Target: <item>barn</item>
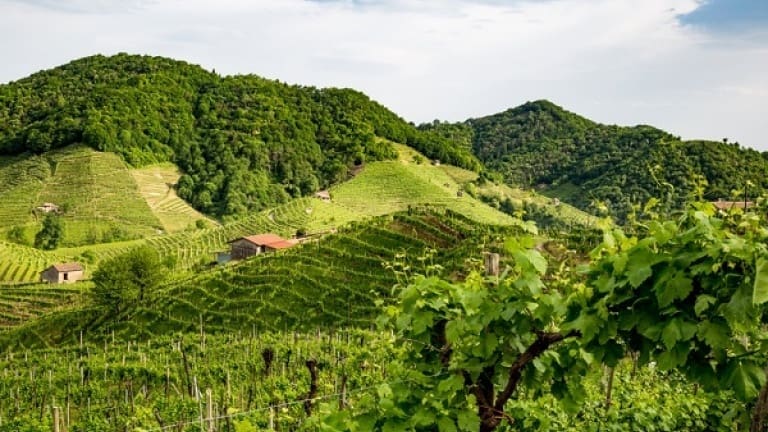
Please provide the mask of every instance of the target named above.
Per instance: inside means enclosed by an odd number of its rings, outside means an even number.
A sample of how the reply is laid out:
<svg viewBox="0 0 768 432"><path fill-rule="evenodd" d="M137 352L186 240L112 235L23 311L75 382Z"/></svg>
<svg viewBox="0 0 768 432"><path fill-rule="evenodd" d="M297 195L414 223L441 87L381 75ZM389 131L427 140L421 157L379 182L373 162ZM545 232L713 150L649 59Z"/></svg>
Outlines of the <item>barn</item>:
<svg viewBox="0 0 768 432"><path fill-rule="evenodd" d="M287 240L275 234L267 233L243 237L230 241L230 255L231 259L242 259L262 253L269 252L290 248L296 244L294 241Z"/></svg>
<svg viewBox="0 0 768 432"><path fill-rule="evenodd" d="M54 264L41 272L41 282L56 283L73 283L84 278L84 269L81 264L74 262L69 262L71 263Z"/></svg>

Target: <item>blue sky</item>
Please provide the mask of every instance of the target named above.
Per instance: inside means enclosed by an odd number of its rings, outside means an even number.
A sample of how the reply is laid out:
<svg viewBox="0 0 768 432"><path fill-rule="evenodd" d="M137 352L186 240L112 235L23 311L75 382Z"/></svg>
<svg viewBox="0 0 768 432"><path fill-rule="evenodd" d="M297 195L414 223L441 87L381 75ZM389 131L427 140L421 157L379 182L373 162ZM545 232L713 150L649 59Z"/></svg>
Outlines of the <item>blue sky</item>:
<svg viewBox="0 0 768 432"><path fill-rule="evenodd" d="M728 139L768 151L768 0L239 0L0 0L0 82L9 82L82 56L123 52L160 55L186 60L224 74L253 73L287 82L321 86L351 87L361 90L407 119L418 123L438 119L457 121L498 112L526 101L545 98L597 121L613 124L652 124L684 138Z"/></svg>
<svg viewBox="0 0 768 432"><path fill-rule="evenodd" d="M693 11L680 17L682 23L701 27L709 31L737 33L768 27L768 1L764 0L709 0Z"/></svg>

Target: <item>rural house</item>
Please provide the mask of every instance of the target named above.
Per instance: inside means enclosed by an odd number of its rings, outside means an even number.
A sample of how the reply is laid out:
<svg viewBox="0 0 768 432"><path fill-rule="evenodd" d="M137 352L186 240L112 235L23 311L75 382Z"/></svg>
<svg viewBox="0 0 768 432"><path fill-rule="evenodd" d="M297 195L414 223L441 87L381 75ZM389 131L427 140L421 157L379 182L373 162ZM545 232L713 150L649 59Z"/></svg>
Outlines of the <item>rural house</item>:
<svg viewBox="0 0 768 432"><path fill-rule="evenodd" d="M314 196L319 199L323 201L330 202L331 200L330 193L326 190L321 190L323 191L318 191Z"/></svg>
<svg viewBox="0 0 768 432"><path fill-rule="evenodd" d="M56 283L73 283L84 278L84 270L81 264L72 261L71 263L55 264L41 272L41 282Z"/></svg>
<svg viewBox="0 0 768 432"><path fill-rule="evenodd" d="M279 236L274 234L260 234L251 236L243 237L230 241L230 255L231 259L243 259L253 255L289 248L295 245L295 241L286 240Z"/></svg>
<svg viewBox="0 0 768 432"><path fill-rule="evenodd" d="M737 208L741 209L750 208L754 206L754 202L750 201L727 201L720 199L717 201L713 201L712 203L718 210L723 211L727 211L731 209Z"/></svg>
<svg viewBox="0 0 768 432"><path fill-rule="evenodd" d="M59 213L60 209L58 205L57 205L53 203L46 202L48 203L43 203L42 205L37 207L37 210L42 212L45 213Z"/></svg>

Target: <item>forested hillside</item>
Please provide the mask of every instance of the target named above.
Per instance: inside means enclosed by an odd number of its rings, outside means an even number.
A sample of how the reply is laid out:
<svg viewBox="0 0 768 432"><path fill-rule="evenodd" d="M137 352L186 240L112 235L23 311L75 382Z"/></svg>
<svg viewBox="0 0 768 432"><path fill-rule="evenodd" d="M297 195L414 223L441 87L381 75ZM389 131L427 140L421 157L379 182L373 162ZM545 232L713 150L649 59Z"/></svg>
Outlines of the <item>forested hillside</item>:
<svg viewBox="0 0 768 432"><path fill-rule="evenodd" d="M321 89L284 84L252 75L223 77L193 65L164 58L120 54L112 57L96 56L81 59L0 87L0 154L41 153L81 142L97 150L117 152L133 167L167 160L176 163L184 173L179 182L178 194L204 212L217 216L234 215L265 208L345 179L350 168L368 161L395 158L396 152L386 141L375 139L381 137L410 145L432 158L474 169L480 165L467 149L453 146L449 140L432 133L420 131L365 95L350 89Z"/></svg>
<svg viewBox="0 0 768 432"><path fill-rule="evenodd" d="M491 169L500 171L509 184L540 188L544 193L563 199L584 209L604 203L614 216L624 217L631 209L632 205L642 203L653 197L661 199L672 208L679 208L705 178L704 198L710 200L743 198L743 188L748 185L748 195L754 198L767 187L768 162L765 155L734 143L703 141L683 141L673 135L649 126L624 127L599 124L564 110L548 101L536 101L493 115L455 124L436 122L419 127L454 141L459 148L471 145L476 156Z"/></svg>

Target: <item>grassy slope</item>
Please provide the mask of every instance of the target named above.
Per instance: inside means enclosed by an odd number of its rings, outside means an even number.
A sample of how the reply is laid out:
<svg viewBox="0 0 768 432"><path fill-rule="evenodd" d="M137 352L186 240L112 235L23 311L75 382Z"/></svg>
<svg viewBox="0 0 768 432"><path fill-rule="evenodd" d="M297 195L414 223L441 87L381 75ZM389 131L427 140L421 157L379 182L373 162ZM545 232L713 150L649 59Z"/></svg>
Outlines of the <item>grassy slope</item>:
<svg viewBox="0 0 768 432"><path fill-rule="evenodd" d="M504 184L485 183L477 188L479 193L485 195L498 197L502 199L507 197L513 200L519 206L523 203L532 203L546 209L548 213L556 218L568 223L589 226L593 226L597 223L598 218L575 207L564 202L554 205L554 201L549 197L529 190L525 190ZM464 185L477 179L479 175L474 172L460 168L448 165L444 165L440 168L447 173L454 181L460 185Z"/></svg>
<svg viewBox="0 0 768 432"><path fill-rule="evenodd" d="M398 160L372 163L365 166L361 173L351 180L331 189L332 202L347 211L333 215L338 218L350 218L355 215L366 216L376 216L405 210L410 206L430 206L452 210L478 222L488 224L505 225L515 223L512 218L465 194L461 197L456 196L461 187L441 166L432 166L429 162L415 163L414 157L422 155L410 148L402 145L395 145L399 155Z"/></svg>
<svg viewBox="0 0 768 432"><path fill-rule="evenodd" d="M162 226L142 197L124 162L115 154L97 152L85 147L75 146L38 156L3 158L0 162L0 180L4 181L0 189L0 200L3 204L0 214L0 230L6 231L15 226L23 226L25 239L30 244L40 226L40 214L35 212L35 208L45 202L50 202L62 207L64 231L62 245L66 247L98 242L108 238L142 238L153 234Z"/></svg>
<svg viewBox="0 0 768 432"><path fill-rule="evenodd" d="M174 332L195 332L203 321L208 332L222 333L249 330L308 330L317 328L368 327L380 310L378 301L387 302L391 297L391 289L398 281L394 271L385 264L408 266L412 271L424 272L429 263L441 264L447 276L464 274L467 256L477 257L492 244L505 237L508 227L484 226L455 213L436 213L427 211L412 214L400 213L350 225L333 234L279 253L257 256L238 264L210 269L184 279L172 280L154 296L153 300L139 308L124 311L120 318L89 308L63 311L20 326L0 337L0 347L58 345L76 341L81 329L92 340L113 334L130 339L147 339ZM437 251L428 261L420 259L429 248Z"/></svg>
<svg viewBox="0 0 768 432"><path fill-rule="evenodd" d="M51 252L44 252L31 248L0 241L0 283L37 281L40 270L55 262L83 259L82 254L87 252L95 257L87 263L87 274L92 273L100 261L145 243L159 250L163 256L172 258L177 264L177 272L182 274L187 270L212 261L214 252L226 249L228 240L240 236L263 232L272 232L285 236L292 236L300 227L312 233L340 227L347 223L414 207L428 205L452 210L481 223L506 225L514 223L514 219L465 194L462 198L455 195L461 186L445 172L448 167L413 163L413 156L417 153L406 146L397 146L401 156L398 161L369 163L355 178L332 189L332 202L328 203L312 198L298 199L274 209L255 214L236 222L201 230L194 229L161 236L153 230L150 237L146 239L59 249ZM145 179L139 182L147 192L152 181ZM138 189L126 189L132 194L139 194ZM147 172L143 171L139 177L146 177ZM77 209L89 207L78 204ZM177 223L188 216L180 216ZM107 154L88 151L96 155Z"/></svg>
<svg viewBox="0 0 768 432"><path fill-rule="evenodd" d="M198 220L205 220L212 225L216 223L193 208L188 203L177 196L174 187L181 175L177 167L169 163L129 170L137 184L140 192L155 215L161 222L166 232L177 232L194 226Z"/></svg>

